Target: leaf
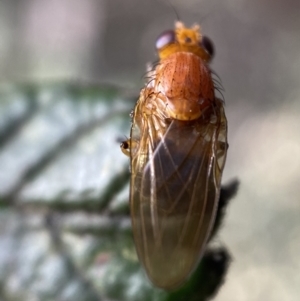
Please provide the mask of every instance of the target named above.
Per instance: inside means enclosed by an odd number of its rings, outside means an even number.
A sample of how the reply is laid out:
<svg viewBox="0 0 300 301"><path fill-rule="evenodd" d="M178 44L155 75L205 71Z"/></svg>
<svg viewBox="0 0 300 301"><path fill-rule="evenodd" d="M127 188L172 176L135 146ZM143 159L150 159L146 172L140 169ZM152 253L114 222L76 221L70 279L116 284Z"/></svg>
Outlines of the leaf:
<svg viewBox="0 0 300 301"><path fill-rule="evenodd" d="M82 279L81 275L83 266L77 267L77 248L81 248L83 262L94 263L95 253L89 251L101 242L96 236L89 241L70 235L70 221L77 221L76 228L79 234L92 227L99 233L97 221L91 226L90 222L99 218L109 220L108 215L128 201L127 193L129 176L128 159L121 153L118 145L124 134L129 132L130 122L129 113L133 106L132 99L124 99L116 88L105 86L86 86L78 84L52 84L41 85L1 86L0 93L0 200L3 209L0 214L7 219L1 219L2 229L8 228L0 237L0 247L2 251L0 255L0 281L3 285L2 296L10 296L14 301L23 295L22 301L34 297L41 300L47 296L57 297L74 293L74 300L86 300L86 295L93 296L95 300L99 300L99 294L92 288L92 284L87 286L87 276ZM102 245L111 240L111 235L104 223L100 223L100 234L106 232L101 241ZM85 292L81 297L76 293L84 287ZM81 240L78 246L74 247L69 238L77 243ZM127 223L129 228L129 218L127 214ZM15 282L13 288L8 284ZM13 268L8 262L14 262ZM89 263L84 268L88 271ZM118 229L119 221L114 228ZM51 271L55 265L55 272Z"/></svg>

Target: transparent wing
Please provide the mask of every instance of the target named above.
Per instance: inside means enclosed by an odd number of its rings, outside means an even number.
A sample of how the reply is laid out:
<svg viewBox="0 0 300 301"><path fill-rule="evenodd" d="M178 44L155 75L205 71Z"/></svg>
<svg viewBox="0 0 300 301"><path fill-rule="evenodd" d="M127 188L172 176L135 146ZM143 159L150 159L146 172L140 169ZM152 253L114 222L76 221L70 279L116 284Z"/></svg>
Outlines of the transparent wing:
<svg viewBox="0 0 300 301"><path fill-rule="evenodd" d="M145 267L149 277L157 286L169 289L174 288L186 280L200 259L214 221L219 194L221 176L225 161L227 146L227 123L220 101L216 107L209 111L199 120L188 122L172 120L170 124L162 123L155 115L151 115L141 124L133 124L132 135L138 143L131 157L131 209L134 237L139 258Z"/></svg>

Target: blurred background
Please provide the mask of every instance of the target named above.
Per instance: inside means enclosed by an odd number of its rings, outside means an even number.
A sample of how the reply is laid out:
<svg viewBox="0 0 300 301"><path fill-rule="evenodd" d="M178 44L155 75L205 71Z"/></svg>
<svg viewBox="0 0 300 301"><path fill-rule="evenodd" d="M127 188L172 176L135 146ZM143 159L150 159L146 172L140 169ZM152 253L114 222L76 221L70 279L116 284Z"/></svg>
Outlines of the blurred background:
<svg viewBox="0 0 300 301"><path fill-rule="evenodd" d="M224 184L237 177L241 183L239 193L229 206L224 224L217 239L227 246L233 258L226 282L215 299L224 301L299 300L300 288L300 170L300 136L299 132L300 96L300 2L296 0L227 0L221 1L181 0L87 0L83 1L77 0L0 0L0 80L5 87L15 84L69 81L89 83L106 83L120 87L136 96L143 83L146 63L156 60L154 46L156 37L164 30L172 28L176 18L174 7L182 21L189 25L200 23L204 33L215 42L216 54L211 67L222 79L229 127L229 151L223 179ZM28 181L20 188L18 182L19 167L33 161L41 153L27 150L32 142L47 148L47 132L39 132L44 125L45 117L42 112L18 137L3 148L0 154L0 195L12 193L17 190L22 201L42 199L45 194L50 195L63 190L61 184L81 193L86 188L100 191L106 182L106 174L97 175L99 151L102 157L106 149L110 154L109 162L103 170L119 173L128 162L119 152L118 143L103 146L100 141L95 153L89 141L101 136L117 138L129 133L129 116L126 124L118 121L119 126L116 130L107 129L100 133L96 132L77 144L89 157L73 154L73 149L66 157L72 156L72 179L69 172L58 172L65 157L55 164L33 182ZM34 300L44 300L39 294L50 280L46 276L33 288L26 288L28 268L23 266L13 273L4 274L8 268L7 263L15 260L12 254L18 248L10 238L19 226L15 220L21 219L19 214L6 209L1 213L0 261L2 269L1 288L5 300ZM9 107L10 116L16 116L25 110L18 102L15 89L5 93L7 99L14 95L17 105L11 108L8 100L2 107L0 126L4 129ZM41 238L25 239L26 262L35 261L32 249L45 238L40 232ZM52 276L59 263L53 259L44 270ZM55 129L56 138L63 131L74 128L71 122ZM67 104L55 109L64 112L60 118L70 118ZM117 104L114 109L129 112L133 104L129 102L121 108ZM68 236L68 244L81 244L83 239ZM42 104L46 103L50 92L46 89L42 94ZM34 220L38 225L38 219L29 209L31 228ZM82 119L82 110L75 113L77 120ZM125 200L128 192L127 186L122 193ZM66 296L73 296L71 287ZM101 106L97 109L100 115L103 110ZM99 182L100 175L104 180Z"/></svg>

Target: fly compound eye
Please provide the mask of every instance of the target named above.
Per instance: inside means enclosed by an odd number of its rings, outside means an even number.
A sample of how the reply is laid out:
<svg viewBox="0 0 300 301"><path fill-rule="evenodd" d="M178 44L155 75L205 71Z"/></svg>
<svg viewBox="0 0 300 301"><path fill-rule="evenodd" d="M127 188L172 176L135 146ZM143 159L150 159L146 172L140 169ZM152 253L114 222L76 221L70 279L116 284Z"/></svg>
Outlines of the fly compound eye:
<svg viewBox="0 0 300 301"><path fill-rule="evenodd" d="M204 36L203 35L202 40L200 44L208 54L212 57L213 57L215 52L214 49L214 45L211 39L206 36Z"/></svg>
<svg viewBox="0 0 300 301"><path fill-rule="evenodd" d="M175 43L176 37L175 39L175 34L174 30L168 30L166 31L165 31L157 38L156 43L156 50L159 50L166 46L170 44Z"/></svg>

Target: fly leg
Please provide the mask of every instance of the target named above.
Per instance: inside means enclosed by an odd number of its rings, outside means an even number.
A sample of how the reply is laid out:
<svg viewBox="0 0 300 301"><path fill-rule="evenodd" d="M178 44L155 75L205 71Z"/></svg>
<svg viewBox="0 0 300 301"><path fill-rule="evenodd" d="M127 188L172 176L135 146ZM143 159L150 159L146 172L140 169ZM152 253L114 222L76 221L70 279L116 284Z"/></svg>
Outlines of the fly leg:
<svg viewBox="0 0 300 301"><path fill-rule="evenodd" d="M129 138L126 140L121 142L120 146L121 150L126 156L130 157L130 155L132 151L133 150L137 147L138 143L130 138Z"/></svg>
<svg viewBox="0 0 300 301"><path fill-rule="evenodd" d="M124 154L129 157L130 155L130 151L131 139L127 139L127 140L121 142L120 146L121 150L123 153Z"/></svg>

